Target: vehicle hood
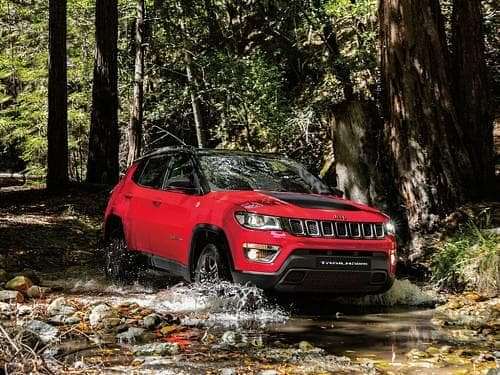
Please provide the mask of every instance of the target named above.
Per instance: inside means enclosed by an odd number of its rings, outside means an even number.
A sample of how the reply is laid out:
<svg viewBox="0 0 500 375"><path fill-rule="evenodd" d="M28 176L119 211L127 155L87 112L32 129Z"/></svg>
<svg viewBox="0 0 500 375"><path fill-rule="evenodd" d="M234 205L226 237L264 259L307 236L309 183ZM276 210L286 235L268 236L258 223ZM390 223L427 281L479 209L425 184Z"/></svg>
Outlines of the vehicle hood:
<svg viewBox="0 0 500 375"><path fill-rule="evenodd" d="M238 206L243 210L263 214L284 217L325 220L366 221L385 221L389 218L376 209L357 202L331 195L310 194L286 192L250 191L233 191L229 192L215 192L222 200L228 200Z"/></svg>

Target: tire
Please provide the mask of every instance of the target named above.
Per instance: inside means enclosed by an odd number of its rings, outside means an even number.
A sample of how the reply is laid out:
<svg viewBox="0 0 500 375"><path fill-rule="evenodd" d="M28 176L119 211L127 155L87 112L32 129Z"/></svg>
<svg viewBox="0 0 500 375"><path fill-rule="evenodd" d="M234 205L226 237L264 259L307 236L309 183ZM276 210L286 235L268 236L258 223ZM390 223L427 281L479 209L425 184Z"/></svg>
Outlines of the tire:
<svg viewBox="0 0 500 375"><path fill-rule="evenodd" d="M106 278L110 281L125 284L131 283L137 280L139 264L137 262L137 256L129 250L123 234L121 230L115 230L110 236L110 238L105 248L105 272Z"/></svg>
<svg viewBox="0 0 500 375"><path fill-rule="evenodd" d="M215 244L207 244L202 250L197 260L194 275L194 281L202 283L206 282L213 283L224 281L232 281L229 265L226 257Z"/></svg>

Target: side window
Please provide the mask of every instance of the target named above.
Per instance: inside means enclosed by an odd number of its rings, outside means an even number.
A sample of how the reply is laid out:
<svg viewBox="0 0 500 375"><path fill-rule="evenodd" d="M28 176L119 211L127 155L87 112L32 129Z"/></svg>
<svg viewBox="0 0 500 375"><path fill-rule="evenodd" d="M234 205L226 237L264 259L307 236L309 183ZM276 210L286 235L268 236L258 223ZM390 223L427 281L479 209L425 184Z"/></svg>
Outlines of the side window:
<svg viewBox="0 0 500 375"><path fill-rule="evenodd" d="M161 155L163 156L153 157L148 160L138 181L139 184L145 186L160 189L162 185L167 167L171 156L165 155Z"/></svg>
<svg viewBox="0 0 500 375"><path fill-rule="evenodd" d="M192 160L190 155L185 154L174 157L170 167L167 178L165 182L165 187L183 187L187 188L192 187L198 187L198 182Z"/></svg>

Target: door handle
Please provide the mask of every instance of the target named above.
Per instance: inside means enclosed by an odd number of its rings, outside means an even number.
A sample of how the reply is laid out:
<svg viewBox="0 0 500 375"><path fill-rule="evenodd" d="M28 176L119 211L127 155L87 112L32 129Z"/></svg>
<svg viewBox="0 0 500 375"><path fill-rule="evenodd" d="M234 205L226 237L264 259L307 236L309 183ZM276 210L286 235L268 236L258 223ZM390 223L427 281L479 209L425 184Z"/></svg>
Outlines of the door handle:
<svg viewBox="0 0 500 375"><path fill-rule="evenodd" d="M130 193L125 193L124 196L126 199L130 199L134 196Z"/></svg>
<svg viewBox="0 0 500 375"><path fill-rule="evenodd" d="M152 202L155 207L159 207L162 203L162 201L158 200L153 200L153 202Z"/></svg>

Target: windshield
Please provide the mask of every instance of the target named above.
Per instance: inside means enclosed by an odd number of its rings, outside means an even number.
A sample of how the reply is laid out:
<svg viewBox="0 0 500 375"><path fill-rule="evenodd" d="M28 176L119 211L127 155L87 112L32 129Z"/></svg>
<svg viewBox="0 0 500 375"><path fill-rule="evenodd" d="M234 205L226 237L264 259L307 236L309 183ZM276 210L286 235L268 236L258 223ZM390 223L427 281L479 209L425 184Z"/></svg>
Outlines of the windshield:
<svg viewBox="0 0 500 375"><path fill-rule="evenodd" d="M216 155L204 155L200 156L201 167L209 183L211 190L258 190L288 192L311 193L330 193L330 189L320 180L309 172L300 164L287 159L261 155Z"/></svg>

